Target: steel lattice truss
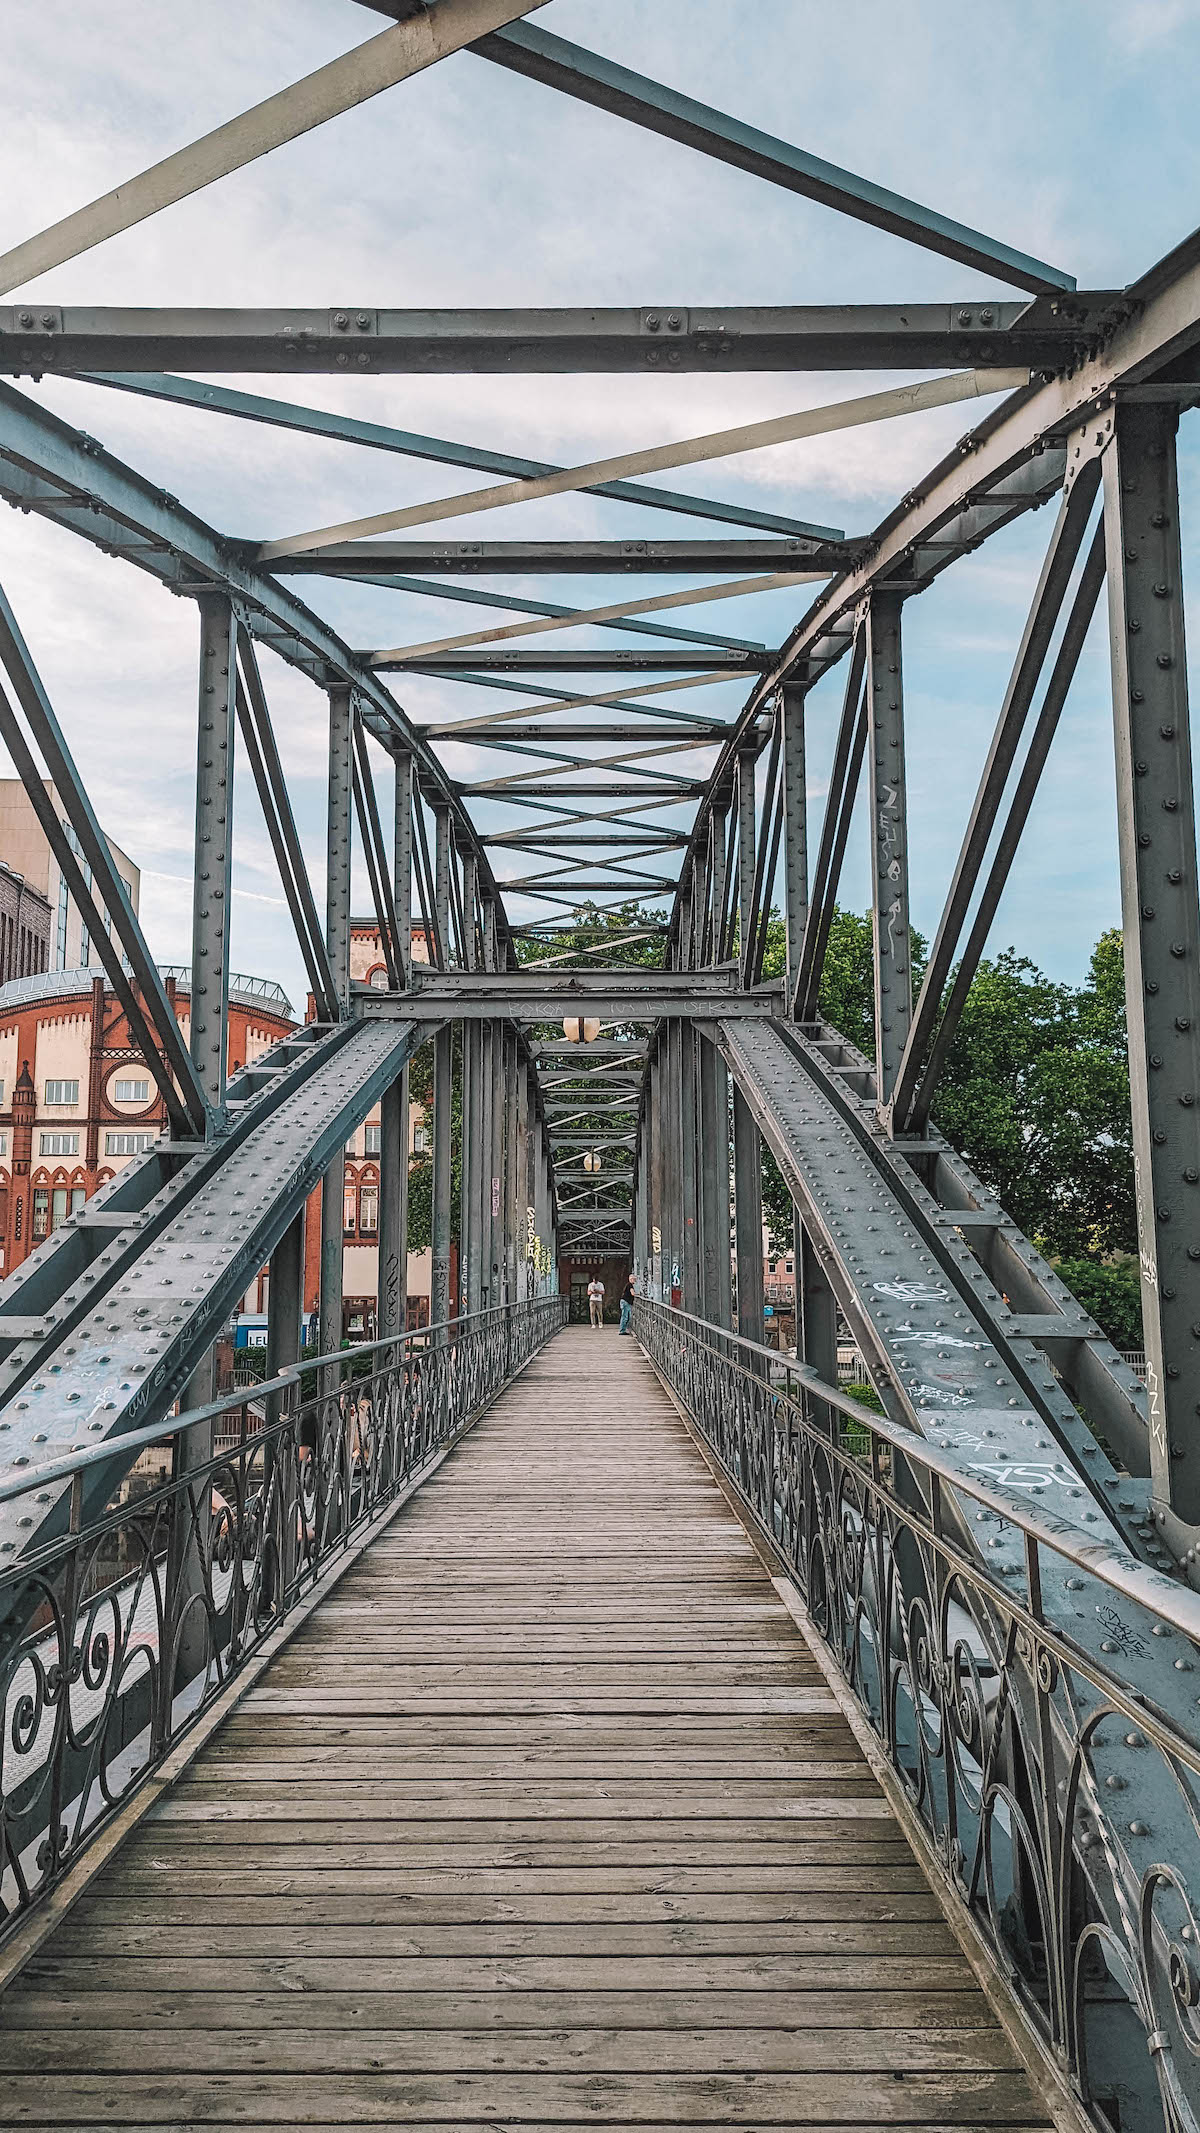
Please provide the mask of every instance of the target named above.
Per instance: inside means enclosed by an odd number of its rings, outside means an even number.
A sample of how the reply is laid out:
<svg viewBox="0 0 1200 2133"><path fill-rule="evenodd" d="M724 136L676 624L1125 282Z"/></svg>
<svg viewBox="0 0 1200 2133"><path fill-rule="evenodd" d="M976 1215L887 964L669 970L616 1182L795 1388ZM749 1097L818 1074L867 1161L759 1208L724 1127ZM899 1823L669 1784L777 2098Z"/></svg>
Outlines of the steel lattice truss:
<svg viewBox="0 0 1200 2133"><path fill-rule="evenodd" d="M1200 1548L1200 953L1175 444L1180 413L1200 399L1200 236L1123 290L1078 291L1070 275L556 37L530 0L367 1L389 24L359 48L0 258L0 445L0 493L195 600L200 640L193 1021L186 1049L16 617L0 594L0 732L35 802L52 776L72 834L41 801L45 829L143 1049L171 1093L172 1137L38 1250L0 1295L8 1455L61 1454L159 1418L185 1390L248 1265L272 1254L273 1362L296 1352L297 1223L315 1175L324 1174L322 1345L340 1329L341 1145L382 1094L381 1332L402 1325L408 1057L430 1035L435 1049L434 1321L553 1287L555 1253L631 1255L647 1293L715 1326L761 1337L760 1142L769 1143L795 1198L800 1354L833 1379L838 1311L851 1326L889 1415L1005 1486L1048 1495L1075 1554L1043 1569L1042 1600L1098 1664L1194 1734L1190 1670L1129 1623L1114 1645L1078 1563L1124 1553L1168 1594ZM21 299L29 280L461 48L990 277L1001 294L939 304L448 311L76 308ZM1148 1392L929 1120L931 1102L1037 791L1089 624L1107 587ZM607 373L644 376L661 369L736 377L773 370L928 371L921 382L566 468L304 406L301 375ZM911 986L903 676L904 610L950 566L1044 503L1054 522L919 994ZM19 380L70 376L213 416L479 472L478 489L345 522L233 541L36 402ZM861 536L662 485L674 469L983 397L990 409L871 533ZM252 768L319 1017L314 1027L226 1086L231 770L236 748ZM817 995L854 807L870 819L877 1056L865 1061L818 1021ZM327 897L317 909L272 728L262 646L327 692L331 719ZM335 580L463 601L473 626L432 642L350 647L301 596ZM491 539L489 510L577 492L680 518L679 538ZM839 663L845 686L829 793L811 854L805 776L807 694ZM349 985L350 870L356 830L385 947L387 990ZM721 634L719 600L791 588L800 620L778 648ZM658 913L632 935L661 962L621 963L610 932L582 952L573 913L633 902ZM451 684L462 715L420 725L403 707L411 674ZM1025 1542L1017 1516L987 1534L989 1576L1021 1578ZM734 716L692 711L688 691L718 679L741 684ZM768 919L786 917L786 971L764 981ZM1141 1872L1143 1838L1116 1817L1105 1836ZM452 1090L461 1109L461 1198L452 1207ZM602 602L574 580L628 576L628 597ZM463 778L450 767L466 739L496 770ZM195 379L266 372L262 395ZM516 577L545 576L553 600L513 595ZM560 650L556 633L584 625L597 648ZM590 1045L560 1035L563 1020L601 1025ZM413 964L412 924L424 925L431 965ZM160 1280L151 1334L134 1308ZM958 1542L974 1557L984 1544L963 1513ZM53 1489L38 1534L62 1512Z"/></svg>

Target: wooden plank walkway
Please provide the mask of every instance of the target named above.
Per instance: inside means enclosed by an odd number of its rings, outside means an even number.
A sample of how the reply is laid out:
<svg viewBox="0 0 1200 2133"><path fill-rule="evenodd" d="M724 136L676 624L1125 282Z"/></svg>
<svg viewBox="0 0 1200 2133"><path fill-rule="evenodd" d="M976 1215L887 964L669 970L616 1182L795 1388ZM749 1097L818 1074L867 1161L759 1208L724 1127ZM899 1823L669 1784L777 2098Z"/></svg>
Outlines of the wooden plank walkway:
<svg viewBox="0 0 1200 2133"><path fill-rule="evenodd" d="M25 2127L459 2128L786 2127L1031 2128L1048 2124L850 1732L756 1554L634 1341L582 1328L558 1336L339 1585L0 2000L0 2124Z"/></svg>

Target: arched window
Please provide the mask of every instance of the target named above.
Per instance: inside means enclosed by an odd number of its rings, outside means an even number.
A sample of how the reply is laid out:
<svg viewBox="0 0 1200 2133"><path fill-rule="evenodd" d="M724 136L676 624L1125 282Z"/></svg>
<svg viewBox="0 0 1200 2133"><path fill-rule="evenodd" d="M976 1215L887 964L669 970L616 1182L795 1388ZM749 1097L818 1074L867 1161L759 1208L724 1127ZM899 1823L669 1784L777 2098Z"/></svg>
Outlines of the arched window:
<svg viewBox="0 0 1200 2133"><path fill-rule="evenodd" d="M372 1235L376 1234L378 1229L378 1183L373 1180L363 1181L359 1197L359 1226L362 1233Z"/></svg>

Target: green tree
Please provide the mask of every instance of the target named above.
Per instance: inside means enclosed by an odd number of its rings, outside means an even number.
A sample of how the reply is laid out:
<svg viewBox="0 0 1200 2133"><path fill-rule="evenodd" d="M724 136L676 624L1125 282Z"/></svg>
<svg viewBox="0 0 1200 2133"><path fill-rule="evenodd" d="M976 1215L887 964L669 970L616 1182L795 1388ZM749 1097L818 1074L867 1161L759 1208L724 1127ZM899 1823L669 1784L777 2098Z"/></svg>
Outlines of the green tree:
<svg viewBox="0 0 1200 2133"><path fill-rule="evenodd" d="M934 1101L933 1120L992 1188L1014 1219L1047 1251L1077 1258L1131 1251L1136 1237L1128 1071L1126 1058L1119 934L1107 933L1096 946L1085 983L1079 988L1049 980L1030 960L1008 951L980 964Z"/></svg>
<svg viewBox="0 0 1200 2133"><path fill-rule="evenodd" d="M1140 1278L1136 1258L1123 1256L1106 1262L1081 1257L1061 1259L1055 1262L1055 1270L1087 1311L1095 1318L1114 1345L1123 1350L1141 1349L1143 1342Z"/></svg>

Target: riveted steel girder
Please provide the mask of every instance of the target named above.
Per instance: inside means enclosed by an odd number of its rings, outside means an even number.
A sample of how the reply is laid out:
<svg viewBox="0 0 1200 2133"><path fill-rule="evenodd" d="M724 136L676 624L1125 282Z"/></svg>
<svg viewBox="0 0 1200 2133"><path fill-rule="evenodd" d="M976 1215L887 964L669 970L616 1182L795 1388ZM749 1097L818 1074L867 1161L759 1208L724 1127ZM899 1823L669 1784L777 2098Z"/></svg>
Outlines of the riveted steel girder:
<svg viewBox="0 0 1200 2133"><path fill-rule="evenodd" d="M0 306L0 371L15 375L85 371L388 375L396 374L705 373L986 367L998 364L1036 368L1066 364L1093 339L1112 309L1114 291L1073 294L1070 313L1013 299L897 304L713 307L669 300L636 308L401 310L360 303L318 308L92 307L21 304Z"/></svg>

